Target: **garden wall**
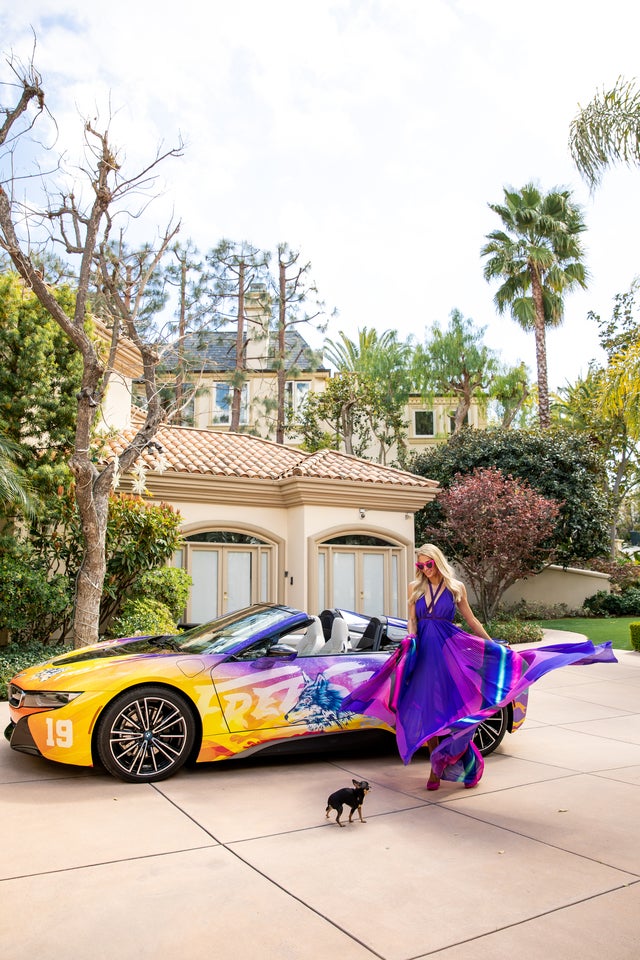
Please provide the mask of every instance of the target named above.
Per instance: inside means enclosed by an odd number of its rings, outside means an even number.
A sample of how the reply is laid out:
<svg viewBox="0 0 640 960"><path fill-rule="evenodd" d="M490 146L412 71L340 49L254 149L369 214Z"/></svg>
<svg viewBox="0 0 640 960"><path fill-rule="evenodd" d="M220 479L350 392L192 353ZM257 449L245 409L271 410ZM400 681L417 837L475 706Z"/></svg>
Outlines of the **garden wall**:
<svg viewBox="0 0 640 960"><path fill-rule="evenodd" d="M501 605L507 607L513 606L523 600L529 604L542 604L546 606L564 605L571 612L578 610L583 606L585 599L599 591L610 592L610 575L588 570L551 565L535 576L518 581L506 590L501 601Z"/></svg>

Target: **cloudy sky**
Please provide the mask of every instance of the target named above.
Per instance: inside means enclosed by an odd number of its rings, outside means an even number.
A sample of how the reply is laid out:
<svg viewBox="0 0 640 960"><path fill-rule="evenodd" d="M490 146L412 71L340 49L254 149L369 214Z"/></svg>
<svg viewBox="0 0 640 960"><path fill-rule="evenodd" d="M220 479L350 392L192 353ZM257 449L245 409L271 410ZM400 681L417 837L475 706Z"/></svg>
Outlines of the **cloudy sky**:
<svg viewBox="0 0 640 960"><path fill-rule="evenodd" d="M486 329L485 339L509 364L524 360L535 373L533 338L494 312L493 289L484 281L479 253L486 233L499 224L487 203L501 201L503 187L537 180L542 188L569 187L585 209L590 289L567 297L565 325L548 336L550 385L556 388L584 373L590 358L599 357L596 326L586 318L590 309L608 318L615 293L625 291L639 271L640 171L623 169L607 172L602 187L591 196L571 163L567 145L569 126L578 109L619 76L640 77L638 46L640 8L625 1L539 0L533 5L507 0L163 0L110 0L105 5L76 0L0 0L0 48L27 60L36 34L35 60L60 131L59 143L73 155L80 147L83 116L113 117L112 138L121 145L131 170L182 136L186 145L183 158L166 164L164 194L145 214L149 232L174 212L182 221L181 236L205 251L225 237L272 249L285 240L311 262L322 298L339 312L328 333L355 336L358 328L394 329L422 340L433 321L445 324L454 306Z"/></svg>

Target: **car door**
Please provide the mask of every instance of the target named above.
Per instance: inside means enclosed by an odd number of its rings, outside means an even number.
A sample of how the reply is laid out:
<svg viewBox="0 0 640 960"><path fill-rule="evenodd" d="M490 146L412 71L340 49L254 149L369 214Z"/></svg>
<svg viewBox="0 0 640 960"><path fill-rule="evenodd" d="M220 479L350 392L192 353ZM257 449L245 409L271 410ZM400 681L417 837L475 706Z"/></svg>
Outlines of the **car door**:
<svg viewBox="0 0 640 960"><path fill-rule="evenodd" d="M348 726L351 716L342 711L341 702L356 682L366 679L372 673L373 665L369 659L364 665L355 658L343 655L297 655L295 651L278 653L283 644L290 647L300 638L283 636L275 650L263 644L254 645L237 656L217 665L212 672L212 679L229 731L238 734L257 731L257 741L325 732L338 732Z"/></svg>

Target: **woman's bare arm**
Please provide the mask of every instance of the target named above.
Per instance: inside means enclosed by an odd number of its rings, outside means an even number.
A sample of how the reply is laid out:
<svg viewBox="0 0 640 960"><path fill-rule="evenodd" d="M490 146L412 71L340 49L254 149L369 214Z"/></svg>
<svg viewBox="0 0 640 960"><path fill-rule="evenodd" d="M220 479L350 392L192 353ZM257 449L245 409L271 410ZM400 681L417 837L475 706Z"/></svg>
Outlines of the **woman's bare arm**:
<svg viewBox="0 0 640 960"><path fill-rule="evenodd" d="M469 604L466 591L463 587L463 595L457 603L457 609L467 624L471 632L477 636L487 640L491 640L481 623L474 614Z"/></svg>

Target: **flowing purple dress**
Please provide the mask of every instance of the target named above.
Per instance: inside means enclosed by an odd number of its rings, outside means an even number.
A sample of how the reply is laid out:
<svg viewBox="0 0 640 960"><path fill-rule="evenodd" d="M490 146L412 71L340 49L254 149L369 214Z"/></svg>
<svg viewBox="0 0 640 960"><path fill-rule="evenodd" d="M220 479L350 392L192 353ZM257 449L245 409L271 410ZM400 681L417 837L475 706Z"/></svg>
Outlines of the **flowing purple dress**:
<svg viewBox="0 0 640 960"><path fill-rule="evenodd" d="M423 595L416 603L417 637L406 637L398 649L376 673L344 699L342 709L373 715L395 727L399 753L405 765L422 745L434 737L439 738L438 746L431 752L431 763L434 774L442 779L474 786L482 776L484 761L472 740L478 723L515 698L546 673L566 665L599 662L617 662L609 642L596 646L590 641L560 644L517 652L505 645L468 634L453 623L455 603L451 592L445 588L428 603Z"/></svg>

